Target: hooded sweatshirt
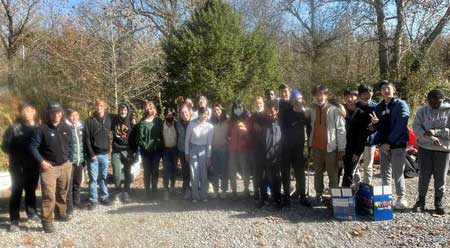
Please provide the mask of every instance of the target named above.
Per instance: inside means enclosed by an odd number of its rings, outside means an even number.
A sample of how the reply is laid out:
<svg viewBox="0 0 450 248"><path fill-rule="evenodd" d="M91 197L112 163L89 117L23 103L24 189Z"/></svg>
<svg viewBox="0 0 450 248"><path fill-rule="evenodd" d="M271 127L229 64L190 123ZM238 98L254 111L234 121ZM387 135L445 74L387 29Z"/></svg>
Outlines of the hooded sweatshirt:
<svg viewBox="0 0 450 248"><path fill-rule="evenodd" d="M84 142L87 153L90 159L97 155L101 155L108 154L110 147L110 142L109 133L111 129L111 116L107 113L104 114L103 118L100 118L98 114L94 113L93 115L86 120L84 130Z"/></svg>
<svg viewBox="0 0 450 248"><path fill-rule="evenodd" d="M111 128L112 128L113 141L112 146L113 152L118 152L130 149L129 148L129 138L133 128L132 120L131 115L132 117L132 112L130 106L126 103L119 103L119 113L116 115L112 115L112 124ZM127 115L124 117L120 116L120 109L123 107L127 108Z"/></svg>
<svg viewBox="0 0 450 248"><path fill-rule="evenodd" d="M31 139L35 131L38 127L38 125L30 126L26 125L22 119L18 118L5 132L3 138L2 150L9 155L10 162L10 166L17 166L32 167L36 166L36 162L29 154L29 147Z"/></svg>
<svg viewBox="0 0 450 248"><path fill-rule="evenodd" d="M85 160L85 156L83 144L83 125L79 120L74 126L69 120L65 120L66 124L69 126L72 131L72 155L73 153L72 159L72 163L76 165L81 165Z"/></svg>
<svg viewBox="0 0 450 248"><path fill-rule="evenodd" d="M439 109L433 109L428 105L421 107L416 114L413 125L413 129L418 141L418 145L424 149L447 152L450 152L450 103L443 102ZM429 130L434 130L436 134L431 137L425 135L425 132ZM438 139L441 145L435 145L434 141Z"/></svg>

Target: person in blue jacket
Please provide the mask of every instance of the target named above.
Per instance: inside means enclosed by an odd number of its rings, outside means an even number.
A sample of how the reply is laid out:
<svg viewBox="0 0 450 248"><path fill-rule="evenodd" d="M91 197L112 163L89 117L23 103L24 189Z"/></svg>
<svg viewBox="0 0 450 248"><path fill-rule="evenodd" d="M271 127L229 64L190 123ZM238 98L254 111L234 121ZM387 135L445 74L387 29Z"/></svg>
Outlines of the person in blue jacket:
<svg viewBox="0 0 450 248"><path fill-rule="evenodd" d="M393 83L386 81L380 81L381 94L384 99L375 107L375 111L371 115L371 120L372 126L370 127L372 131L376 130L377 132L373 140L373 144L378 145L380 152L380 171L383 185L391 185L392 177L394 180L397 198L395 205L395 209L404 209L408 207L406 199L406 191L404 173L406 150L407 142L409 138L408 133L408 122L410 114L409 108L406 102L395 96L396 89Z"/></svg>

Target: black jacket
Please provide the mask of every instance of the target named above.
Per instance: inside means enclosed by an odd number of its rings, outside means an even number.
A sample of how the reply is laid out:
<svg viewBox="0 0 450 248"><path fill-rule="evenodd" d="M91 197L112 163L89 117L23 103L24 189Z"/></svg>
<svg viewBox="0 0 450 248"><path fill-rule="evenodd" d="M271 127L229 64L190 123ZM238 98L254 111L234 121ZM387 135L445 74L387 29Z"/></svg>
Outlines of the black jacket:
<svg viewBox="0 0 450 248"><path fill-rule="evenodd" d="M27 126L21 119L17 119L12 125L8 127L4 134L3 138L2 149L5 153L9 155L10 166L20 166L25 167L36 166L36 162L30 154L30 149L29 149L32 136L34 135L35 131L38 127L38 125L31 126Z"/></svg>
<svg viewBox="0 0 450 248"><path fill-rule="evenodd" d="M368 129L369 123L371 122L371 118L368 113L366 113L362 110L360 108L356 108L356 110L352 112L347 111L346 124L346 137L347 141L346 148L346 152L354 154L361 155L367 142L368 137L370 133Z"/></svg>
<svg viewBox="0 0 450 248"><path fill-rule="evenodd" d="M306 116L304 111L300 112L295 112L292 107L291 109L285 110L284 114L280 117L280 121L282 133L282 138L283 144L286 144L290 146L304 146L306 139L305 134L309 134L311 130L310 122Z"/></svg>
<svg viewBox="0 0 450 248"><path fill-rule="evenodd" d="M277 164L281 162L281 150L282 152L281 143L281 129L279 124L278 121L273 122L269 121L266 124L264 131L264 152L266 161L270 164Z"/></svg>
<svg viewBox="0 0 450 248"><path fill-rule="evenodd" d="M100 118L96 112L95 114L87 119L85 123L84 132L84 143L86 152L90 158L91 158L97 155L101 155L109 153L110 142L109 133L111 129L111 119L109 114L105 113L104 117Z"/></svg>
<svg viewBox="0 0 450 248"><path fill-rule="evenodd" d="M45 124L36 129L36 133L32 136L30 146L32 155L37 162L41 163L44 159L50 163L54 166L62 165L72 159L72 132L70 127L65 123L62 120L61 123L56 127L51 124Z"/></svg>
<svg viewBox="0 0 450 248"><path fill-rule="evenodd" d="M130 135L134 126L132 123L132 117L131 119L132 114L129 105L125 103L119 104L119 110L124 105L128 110L128 115L124 118L119 115L121 114L111 115L113 141L112 146L113 152L117 152L131 149L130 148Z"/></svg>

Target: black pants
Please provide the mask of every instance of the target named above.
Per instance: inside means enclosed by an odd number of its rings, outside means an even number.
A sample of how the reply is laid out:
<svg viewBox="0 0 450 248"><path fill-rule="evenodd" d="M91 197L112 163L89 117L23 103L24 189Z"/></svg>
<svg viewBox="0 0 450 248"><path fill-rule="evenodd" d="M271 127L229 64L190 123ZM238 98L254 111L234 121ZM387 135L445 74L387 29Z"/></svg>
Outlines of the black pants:
<svg viewBox="0 0 450 248"><path fill-rule="evenodd" d="M283 145L282 153L281 176L283 187L284 196L288 198L291 190L290 188L291 182L291 167L294 171L294 174L296 182L296 189L301 195L305 195L305 185L306 177L305 179L304 156L304 146L297 144L287 143Z"/></svg>
<svg viewBox="0 0 450 248"><path fill-rule="evenodd" d="M80 206L81 204L80 195L80 191L82 180L83 169L83 165L78 165L74 164L73 163L72 168L71 180L69 180L69 187L67 193L67 212L72 212L75 206Z"/></svg>
<svg viewBox="0 0 450 248"><path fill-rule="evenodd" d="M342 187L349 187L353 185L354 181L354 173L355 168L357 165L358 161L354 162L353 160L353 156L354 154L352 151L346 150L345 155L343 159L344 169L344 175L342 181Z"/></svg>
<svg viewBox="0 0 450 248"><path fill-rule="evenodd" d="M261 155L265 153L260 150L261 149L255 149L253 152L253 177L254 195L255 199L267 200L268 196L266 191L266 187L268 183L266 168L264 160Z"/></svg>
<svg viewBox="0 0 450 248"><path fill-rule="evenodd" d="M26 167L16 164L12 164L10 168L10 173L12 182L11 193L9 204L10 222L18 222L20 219L20 209L22 194L25 190L25 209L28 217L33 217L36 213L36 189L38 184L39 178L39 170L38 165L33 164L31 167L28 163Z"/></svg>
<svg viewBox="0 0 450 248"><path fill-rule="evenodd" d="M281 167L279 163L275 163L267 161L266 162L265 170L267 173L267 178L269 182L271 189L272 198L274 202L280 203L281 201Z"/></svg>

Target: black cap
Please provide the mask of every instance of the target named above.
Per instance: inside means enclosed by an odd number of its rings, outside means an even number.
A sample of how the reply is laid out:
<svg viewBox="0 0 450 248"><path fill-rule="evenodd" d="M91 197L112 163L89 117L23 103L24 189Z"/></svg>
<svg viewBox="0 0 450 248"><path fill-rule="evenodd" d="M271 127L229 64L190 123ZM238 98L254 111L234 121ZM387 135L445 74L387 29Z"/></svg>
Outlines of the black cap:
<svg viewBox="0 0 450 248"><path fill-rule="evenodd" d="M47 111L50 112L63 112L63 108L61 104L57 102L52 101L48 103L47 107Z"/></svg>
<svg viewBox="0 0 450 248"><path fill-rule="evenodd" d="M357 96L358 95L358 91L354 89L352 89L348 88L344 90L344 96L353 95Z"/></svg>

